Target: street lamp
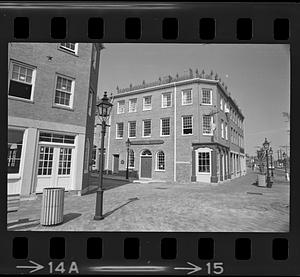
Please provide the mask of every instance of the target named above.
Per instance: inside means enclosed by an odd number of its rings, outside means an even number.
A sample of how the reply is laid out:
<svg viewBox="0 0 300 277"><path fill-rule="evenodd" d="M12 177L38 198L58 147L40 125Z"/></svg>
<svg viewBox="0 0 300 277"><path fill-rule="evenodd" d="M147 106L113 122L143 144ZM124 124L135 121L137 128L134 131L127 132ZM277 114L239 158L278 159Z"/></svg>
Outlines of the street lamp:
<svg viewBox="0 0 300 277"><path fill-rule="evenodd" d="M273 168L273 158L272 154L273 156L273 151L271 147L270 148L269 152L270 156L271 170L271 176L274 177Z"/></svg>
<svg viewBox="0 0 300 277"><path fill-rule="evenodd" d="M268 152L270 143L266 140L268 139L266 137L265 140L263 144L263 147L266 152L266 159L267 173L267 177L266 181L267 183L267 187L271 187L270 177L269 172L269 163Z"/></svg>
<svg viewBox="0 0 300 277"><path fill-rule="evenodd" d="M100 102L96 104L98 111L98 116L101 122L102 127L101 134L101 151L100 172L100 181L99 186L97 190L96 197L96 206L95 211L94 220L100 220L104 219L103 212L103 180L104 158L104 143L106 128L107 124L106 123L110 115L111 110L113 105L107 96L107 92L104 92L104 95Z"/></svg>
<svg viewBox="0 0 300 277"><path fill-rule="evenodd" d="M284 163L285 169L285 176L287 181L289 181L289 175L287 171L287 156L285 152L283 152Z"/></svg>
<svg viewBox="0 0 300 277"><path fill-rule="evenodd" d="M129 178L129 150L131 143L129 137L126 142L127 152L127 161L126 176L127 181Z"/></svg>

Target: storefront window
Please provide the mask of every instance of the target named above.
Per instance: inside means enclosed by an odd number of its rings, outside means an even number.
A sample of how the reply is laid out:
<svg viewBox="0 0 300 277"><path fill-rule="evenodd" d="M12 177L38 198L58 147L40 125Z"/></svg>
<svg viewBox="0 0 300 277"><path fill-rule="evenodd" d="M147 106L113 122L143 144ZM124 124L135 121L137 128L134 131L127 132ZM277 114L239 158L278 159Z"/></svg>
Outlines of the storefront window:
<svg viewBox="0 0 300 277"><path fill-rule="evenodd" d="M8 167L7 172L10 174L14 174L19 173L20 167L22 148L24 131L20 130L8 129Z"/></svg>

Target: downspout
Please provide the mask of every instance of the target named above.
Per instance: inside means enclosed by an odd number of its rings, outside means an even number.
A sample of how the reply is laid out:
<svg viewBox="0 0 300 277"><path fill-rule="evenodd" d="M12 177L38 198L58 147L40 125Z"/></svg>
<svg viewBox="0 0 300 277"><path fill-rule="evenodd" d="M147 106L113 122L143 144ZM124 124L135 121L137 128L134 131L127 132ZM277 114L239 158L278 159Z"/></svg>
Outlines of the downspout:
<svg viewBox="0 0 300 277"><path fill-rule="evenodd" d="M176 167L176 163L177 153L176 144L177 140L176 135L177 135L176 124L177 120L176 115L176 110L177 106L176 101L177 95L176 90L176 86L175 82L173 83L174 87L174 158L173 156L174 164L174 170L173 175L174 173L174 177L173 179L175 183L176 181L176 172L177 174Z"/></svg>

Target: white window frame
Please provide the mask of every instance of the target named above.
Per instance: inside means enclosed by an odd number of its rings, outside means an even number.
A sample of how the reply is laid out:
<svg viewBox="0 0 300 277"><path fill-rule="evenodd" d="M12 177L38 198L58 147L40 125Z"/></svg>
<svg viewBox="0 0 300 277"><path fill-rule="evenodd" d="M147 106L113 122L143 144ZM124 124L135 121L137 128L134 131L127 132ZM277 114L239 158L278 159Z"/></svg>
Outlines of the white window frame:
<svg viewBox="0 0 300 277"><path fill-rule="evenodd" d="M162 172L166 171L166 155L164 151L160 150L158 151L157 152L155 156L155 171L159 171ZM158 162L159 164L159 160L158 155L159 153L163 153L164 155L164 169L159 169Z"/></svg>
<svg viewBox="0 0 300 277"><path fill-rule="evenodd" d="M161 94L161 108L167 108L172 107L172 92L165 92ZM171 100L170 101L170 106L165 106L164 103L164 96L167 96L165 95L170 95ZM167 101L166 102L167 104Z"/></svg>
<svg viewBox="0 0 300 277"><path fill-rule="evenodd" d="M220 110L224 111L223 110L223 98L221 96L220 101Z"/></svg>
<svg viewBox="0 0 300 277"><path fill-rule="evenodd" d="M225 139L228 140L228 125L229 124L225 123Z"/></svg>
<svg viewBox="0 0 300 277"><path fill-rule="evenodd" d="M125 108L126 104L125 100L119 100L117 103L117 114L121 114L125 113ZM120 112L120 102L123 102L124 104L124 108L122 112Z"/></svg>
<svg viewBox="0 0 300 277"><path fill-rule="evenodd" d="M75 79L68 76L67 76L60 74L56 74L55 83L54 94L53 105L57 107L61 107L67 109L73 109L73 103L75 87ZM57 87L56 89L58 77L71 81L71 85L70 100L69 107L68 105L58 104L60 103L55 103L55 99L56 93ZM66 91L61 91L64 92Z"/></svg>
<svg viewBox="0 0 300 277"><path fill-rule="evenodd" d="M183 106L188 105L192 105L193 103L193 94L192 89L186 89L182 90L182 96L181 94L182 100L182 104ZM190 92L191 96L191 102L185 103L184 102L184 93L187 93L185 92Z"/></svg>
<svg viewBox="0 0 300 277"><path fill-rule="evenodd" d="M149 96L144 96L143 99L143 111L147 111L152 110L152 95L147 95ZM151 101L151 104L149 106L145 106L145 99L148 98L150 97Z"/></svg>
<svg viewBox="0 0 300 277"><path fill-rule="evenodd" d="M135 153L133 149L129 149L129 152L126 152L129 154L128 161L128 168L134 169L135 167ZM133 153L133 166L131 166L130 161L130 153Z"/></svg>
<svg viewBox="0 0 300 277"><path fill-rule="evenodd" d="M201 91L201 105L212 105L212 89L206 88L202 88ZM203 94L204 90L209 90L210 92L210 103L203 103Z"/></svg>
<svg viewBox="0 0 300 277"><path fill-rule="evenodd" d="M137 132L137 122L135 121L128 121L128 138L136 138ZM135 124L135 136L130 136L130 124L134 122Z"/></svg>
<svg viewBox="0 0 300 277"><path fill-rule="evenodd" d="M124 137L124 122L117 122L116 125L116 139L123 139ZM119 124L123 124L123 133L122 137L119 137L118 134L118 130L119 130L118 126Z"/></svg>
<svg viewBox="0 0 300 277"><path fill-rule="evenodd" d="M128 112L130 113L137 112L137 102L137 98L131 98L133 99L129 99L128 106ZM135 109L131 109L131 104L133 101L134 99L136 101L135 104Z"/></svg>
<svg viewBox="0 0 300 277"><path fill-rule="evenodd" d="M28 84L30 83L23 82L19 80L16 80L12 79L13 65L16 64L14 65L25 67L31 70L32 70L32 74L31 91L30 99L28 99L11 95L10 96L9 91L10 83L8 86L8 98L21 100L27 102L33 102L34 96L36 76L36 67L30 65L14 60L10 60L9 81L9 82L12 80L21 83Z"/></svg>
<svg viewBox="0 0 300 277"><path fill-rule="evenodd" d="M208 116L209 115L202 115L202 135L205 136L213 136L213 129L212 131L213 123L213 116L210 116L211 118L211 132L209 133L204 133L203 130L204 132L203 123L203 118L204 116Z"/></svg>
<svg viewBox="0 0 300 277"><path fill-rule="evenodd" d="M191 115L185 115L181 117L182 119L182 125L181 123L182 127L182 129L181 127L182 131L182 136L188 136L193 135L193 116ZM187 117L191 117L191 121L192 127L191 126L192 130L192 133L188 134L184 134L184 123L183 125L184 121L184 117L185 118Z"/></svg>
<svg viewBox="0 0 300 277"><path fill-rule="evenodd" d="M142 137L148 138L146 137L151 137L152 133L152 120L150 119L146 119L142 121ZM145 132L144 128L144 125L145 121L150 121L150 135L146 136L145 137L144 130Z"/></svg>
<svg viewBox="0 0 300 277"><path fill-rule="evenodd" d="M166 117L164 118L160 118L160 136L163 137L169 137L171 134L171 122L170 117ZM163 135L162 132L162 120L164 119L169 119L169 135Z"/></svg>
<svg viewBox="0 0 300 277"><path fill-rule="evenodd" d="M196 154L197 155L196 157L197 161L196 163L197 167L196 170L196 174L205 175L211 175L212 171L212 157L211 150L209 150L206 148L201 148L203 149L199 149ZM209 153L209 172L199 172L199 156L200 152L201 154L205 153Z"/></svg>
<svg viewBox="0 0 300 277"><path fill-rule="evenodd" d="M68 52L73 54L78 55L78 43L74 43L75 45L74 50L63 45L62 44L61 42L59 45L59 49L60 48Z"/></svg>

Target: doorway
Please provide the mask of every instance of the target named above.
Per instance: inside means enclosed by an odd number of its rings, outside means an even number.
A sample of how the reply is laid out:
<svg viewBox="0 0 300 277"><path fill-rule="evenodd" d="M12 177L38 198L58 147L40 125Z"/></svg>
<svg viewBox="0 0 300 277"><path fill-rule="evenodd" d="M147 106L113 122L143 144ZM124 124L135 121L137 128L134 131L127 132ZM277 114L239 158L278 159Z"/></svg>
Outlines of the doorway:
<svg viewBox="0 0 300 277"><path fill-rule="evenodd" d="M143 178L152 178L152 155L151 151L147 150L144 150L141 155L141 166L140 177Z"/></svg>
<svg viewBox="0 0 300 277"><path fill-rule="evenodd" d="M113 173L115 174L119 173L119 154L114 154L113 157Z"/></svg>
<svg viewBox="0 0 300 277"><path fill-rule="evenodd" d="M72 181L72 172L73 164L72 160L74 148L72 147L65 147L45 145L40 145L39 148L38 164L37 173L37 181L36 192L39 193L43 192L43 189L47 187L63 187L67 190L71 189Z"/></svg>

